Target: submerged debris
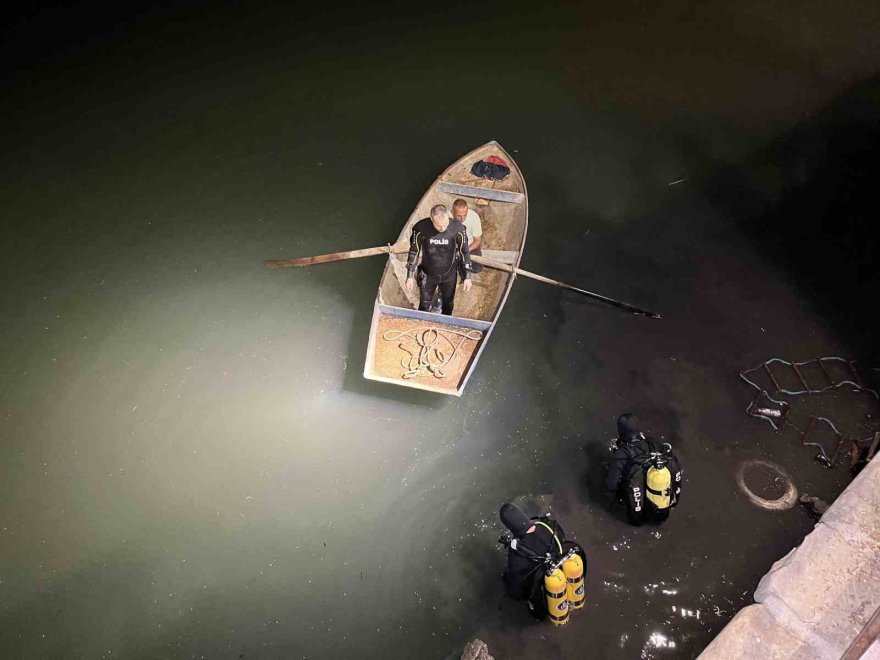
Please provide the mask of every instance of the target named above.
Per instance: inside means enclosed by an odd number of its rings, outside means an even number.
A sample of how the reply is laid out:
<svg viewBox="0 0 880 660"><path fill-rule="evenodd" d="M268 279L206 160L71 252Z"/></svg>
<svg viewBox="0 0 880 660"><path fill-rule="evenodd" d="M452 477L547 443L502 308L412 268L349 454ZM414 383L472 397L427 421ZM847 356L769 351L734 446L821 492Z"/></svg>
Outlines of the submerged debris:
<svg viewBox="0 0 880 660"><path fill-rule="evenodd" d="M810 496L805 493L799 497L798 502L800 504L817 520L827 511L830 506L830 504L814 496Z"/></svg>

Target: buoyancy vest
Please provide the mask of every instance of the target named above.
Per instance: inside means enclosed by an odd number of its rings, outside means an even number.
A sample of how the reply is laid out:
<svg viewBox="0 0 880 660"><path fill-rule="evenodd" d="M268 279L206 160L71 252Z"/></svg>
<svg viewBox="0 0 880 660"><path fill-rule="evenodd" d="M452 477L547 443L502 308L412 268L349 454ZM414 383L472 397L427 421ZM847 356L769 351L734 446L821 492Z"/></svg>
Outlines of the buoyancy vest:
<svg viewBox="0 0 880 660"><path fill-rule="evenodd" d="M545 528L549 533L549 537L546 543L539 541L536 535L533 540L527 535L511 541L510 548L518 554L533 561L542 561L548 553L555 558L563 555L563 544L565 540L564 531L556 520L539 517L532 517L531 520L538 526Z"/></svg>

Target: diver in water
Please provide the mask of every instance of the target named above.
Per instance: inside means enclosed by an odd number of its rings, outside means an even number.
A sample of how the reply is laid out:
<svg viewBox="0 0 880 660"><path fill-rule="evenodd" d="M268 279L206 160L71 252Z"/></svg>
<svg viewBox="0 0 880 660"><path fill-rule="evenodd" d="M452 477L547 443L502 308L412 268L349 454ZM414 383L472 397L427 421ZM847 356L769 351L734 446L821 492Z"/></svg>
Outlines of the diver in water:
<svg viewBox="0 0 880 660"><path fill-rule="evenodd" d="M622 501L626 506L629 521L634 525L640 525L647 520L663 521L667 518L671 509L677 505L681 492L683 471L669 443L658 443L640 431L638 418L634 414L626 413L617 418L618 435L605 479L605 489L613 499Z"/></svg>
<svg viewBox="0 0 880 660"><path fill-rule="evenodd" d="M570 541L566 541L564 529L549 513L530 518L516 505L509 502L502 505L499 513L501 521L510 532L512 537L503 536L500 540L507 548L507 565L502 578L508 595L515 600L527 602L531 613L538 619L544 619L548 613L543 590L544 578L544 568L548 560L559 561L572 546L581 557L584 567L587 563L583 550Z"/></svg>

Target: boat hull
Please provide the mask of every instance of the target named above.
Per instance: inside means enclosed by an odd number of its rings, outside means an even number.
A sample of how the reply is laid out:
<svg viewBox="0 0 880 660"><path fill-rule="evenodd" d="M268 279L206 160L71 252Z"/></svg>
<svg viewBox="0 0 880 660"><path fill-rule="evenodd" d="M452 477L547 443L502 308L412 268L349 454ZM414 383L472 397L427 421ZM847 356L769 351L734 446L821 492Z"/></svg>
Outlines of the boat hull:
<svg viewBox="0 0 880 660"><path fill-rule="evenodd" d="M515 274L486 267L474 277L471 292L464 293L460 284L457 290L453 317L418 311L418 291L408 292L404 288L406 254L390 254L381 280L375 303L364 370L364 378L449 395L461 396L489 339L512 286ZM450 210L455 199L464 199L481 217L483 230L482 247L484 255L515 266L519 265L526 238L528 222L528 197L524 179L516 163L500 145L493 141L474 149L447 168L428 189L401 230L398 241L408 240L413 224L429 215L430 208L437 204L445 204ZM510 166L510 174L502 181L483 180L471 174L471 165L492 155L502 157Z"/></svg>

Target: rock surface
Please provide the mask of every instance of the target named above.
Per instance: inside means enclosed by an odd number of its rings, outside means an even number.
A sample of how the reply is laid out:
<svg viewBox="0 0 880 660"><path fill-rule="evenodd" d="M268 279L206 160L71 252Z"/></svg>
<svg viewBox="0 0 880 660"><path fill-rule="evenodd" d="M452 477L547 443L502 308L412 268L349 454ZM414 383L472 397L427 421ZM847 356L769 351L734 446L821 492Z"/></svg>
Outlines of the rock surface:
<svg viewBox="0 0 880 660"><path fill-rule="evenodd" d="M461 657L461 660L495 660L489 652L487 644L479 639L475 639L468 643Z"/></svg>

